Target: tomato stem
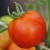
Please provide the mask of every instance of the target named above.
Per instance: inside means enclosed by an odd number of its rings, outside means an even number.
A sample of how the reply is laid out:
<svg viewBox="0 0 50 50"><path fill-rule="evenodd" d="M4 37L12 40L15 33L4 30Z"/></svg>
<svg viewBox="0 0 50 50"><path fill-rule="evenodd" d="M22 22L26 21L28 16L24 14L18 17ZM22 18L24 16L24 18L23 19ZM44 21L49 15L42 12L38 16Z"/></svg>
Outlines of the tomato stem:
<svg viewBox="0 0 50 50"><path fill-rule="evenodd" d="M23 13L23 10L21 6L19 5L21 4L19 4L15 2L14 2L16 6L16 9L17 13L20 13L19 7Z"/></svg>
<svg viewBox="0 0 50 50"><path fill-rule="evenodd" d="M24 12L21 6L19 5L21 4L19 4L15 2L14 1L16 8L16 13L14 10L11 15L10 11L8 6L8 14L13 18L19 18L23 13L24 15Z"/></svg>

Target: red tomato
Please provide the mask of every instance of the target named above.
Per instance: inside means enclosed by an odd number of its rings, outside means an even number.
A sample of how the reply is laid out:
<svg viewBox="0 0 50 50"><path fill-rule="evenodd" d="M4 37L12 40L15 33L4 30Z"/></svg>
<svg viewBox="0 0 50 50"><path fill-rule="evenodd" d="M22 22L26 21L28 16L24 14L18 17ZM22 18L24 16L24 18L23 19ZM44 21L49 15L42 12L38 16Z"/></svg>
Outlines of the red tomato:
<svg viewBox="0 0 50 50"><path fill-rule="evenodd" d="M20 17L21 18L15 19L11 22L10 23L8 27L9 34L12 39L13 39L16 44L22 48L28 48L38 45L43 39L44 41L44 39L46 35L46 24L43 18L38 12L33 11L29 11L25 13Z"/></svg>
<svg viewBox="0 0 50 50"><path fill-rule="evenodd" d="M8 50L36 50L35 47L30 48L28 49L24 49L19 47L13 42L11 42L7 49Z"/></svg>

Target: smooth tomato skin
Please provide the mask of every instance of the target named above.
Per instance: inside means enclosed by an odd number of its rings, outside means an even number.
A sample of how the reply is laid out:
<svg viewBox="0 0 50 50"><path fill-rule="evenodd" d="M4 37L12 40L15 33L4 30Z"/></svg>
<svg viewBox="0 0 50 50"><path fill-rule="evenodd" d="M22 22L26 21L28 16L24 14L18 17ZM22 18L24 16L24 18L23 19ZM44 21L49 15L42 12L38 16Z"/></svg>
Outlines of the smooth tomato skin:
<svg viewBox="0 0 50 50"><path fill-rule="evenodd" d="M38 45L43 39L44 41L44 39L46 35L46 26L45 22L43 18L38 12L33 11L29 11L25 13L20 17L21 18L15 19L9 24L8 29L10 37L13 39L16 44L22 48L28 48Z"/></svg>

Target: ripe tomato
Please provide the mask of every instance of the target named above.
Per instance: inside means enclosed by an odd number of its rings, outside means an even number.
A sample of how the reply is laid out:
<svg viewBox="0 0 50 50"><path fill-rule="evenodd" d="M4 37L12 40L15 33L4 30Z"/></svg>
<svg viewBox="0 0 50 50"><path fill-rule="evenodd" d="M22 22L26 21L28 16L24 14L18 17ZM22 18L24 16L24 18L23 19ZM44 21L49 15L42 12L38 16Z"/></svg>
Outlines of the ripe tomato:
<svg viewBox="0 0 50 50"><path fill-rule="evenodd" d="M4 50L5 50L8 45L10 42L10 38L8 34L8 31L6 30L0 33L0 48Z"/></svg>
<svg viewBox="0 0 50 50"><path fill-rule="evenodd" d="M43 39L44 41L44 39L46 35L46 24L43 18L38 12L33 11L29 11L25 13L20 17L21 18L15 19L11 22L10 23L8 27L9 34L12 39L13 39L16 44L22 48L28 48L38 45Z"/></svg>
<svg viewBox="0 0 50 50"><path fill-rule="evenodd" d="M36 50L35 47L30 48L28 49L24 49L19 47L13 42L11 42L7 49L8 50Z"/></svg>

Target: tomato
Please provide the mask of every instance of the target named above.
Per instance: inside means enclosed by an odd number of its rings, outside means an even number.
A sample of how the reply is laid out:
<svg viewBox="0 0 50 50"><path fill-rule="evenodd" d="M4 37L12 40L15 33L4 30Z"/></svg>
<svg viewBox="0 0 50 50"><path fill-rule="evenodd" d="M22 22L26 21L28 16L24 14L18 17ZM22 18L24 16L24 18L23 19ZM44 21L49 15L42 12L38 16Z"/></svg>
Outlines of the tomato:
<svg viewBox="0 0 50 50"><path fill-rule="evenodd" d="M7 49L8 50L36 50L35 47L29 48L30 49L25 49L21 48L18 46L13 42L11 42Z"/></svg>
<svg viewBox="0 0 50 50"><path fill-rule="evenodd" d="M15 19L11 22L10 23L8 27L8 31L10 36L13 41L14 39L14 41L19 47L24 48L29 48L37 45L42 41L43 41L46 36L46 24L43 18L38 12L33 11L29 11L25 12L22 16L19 17L21 18Z"/></svg>
<svg viewBox="0 0 50 50"><path fill-rule="evenodd" d="M4 50L5 50L8 45L10 42L11 41L9 35L8 36L8 31L6 30L0 33L0 48Z"/></svg>

